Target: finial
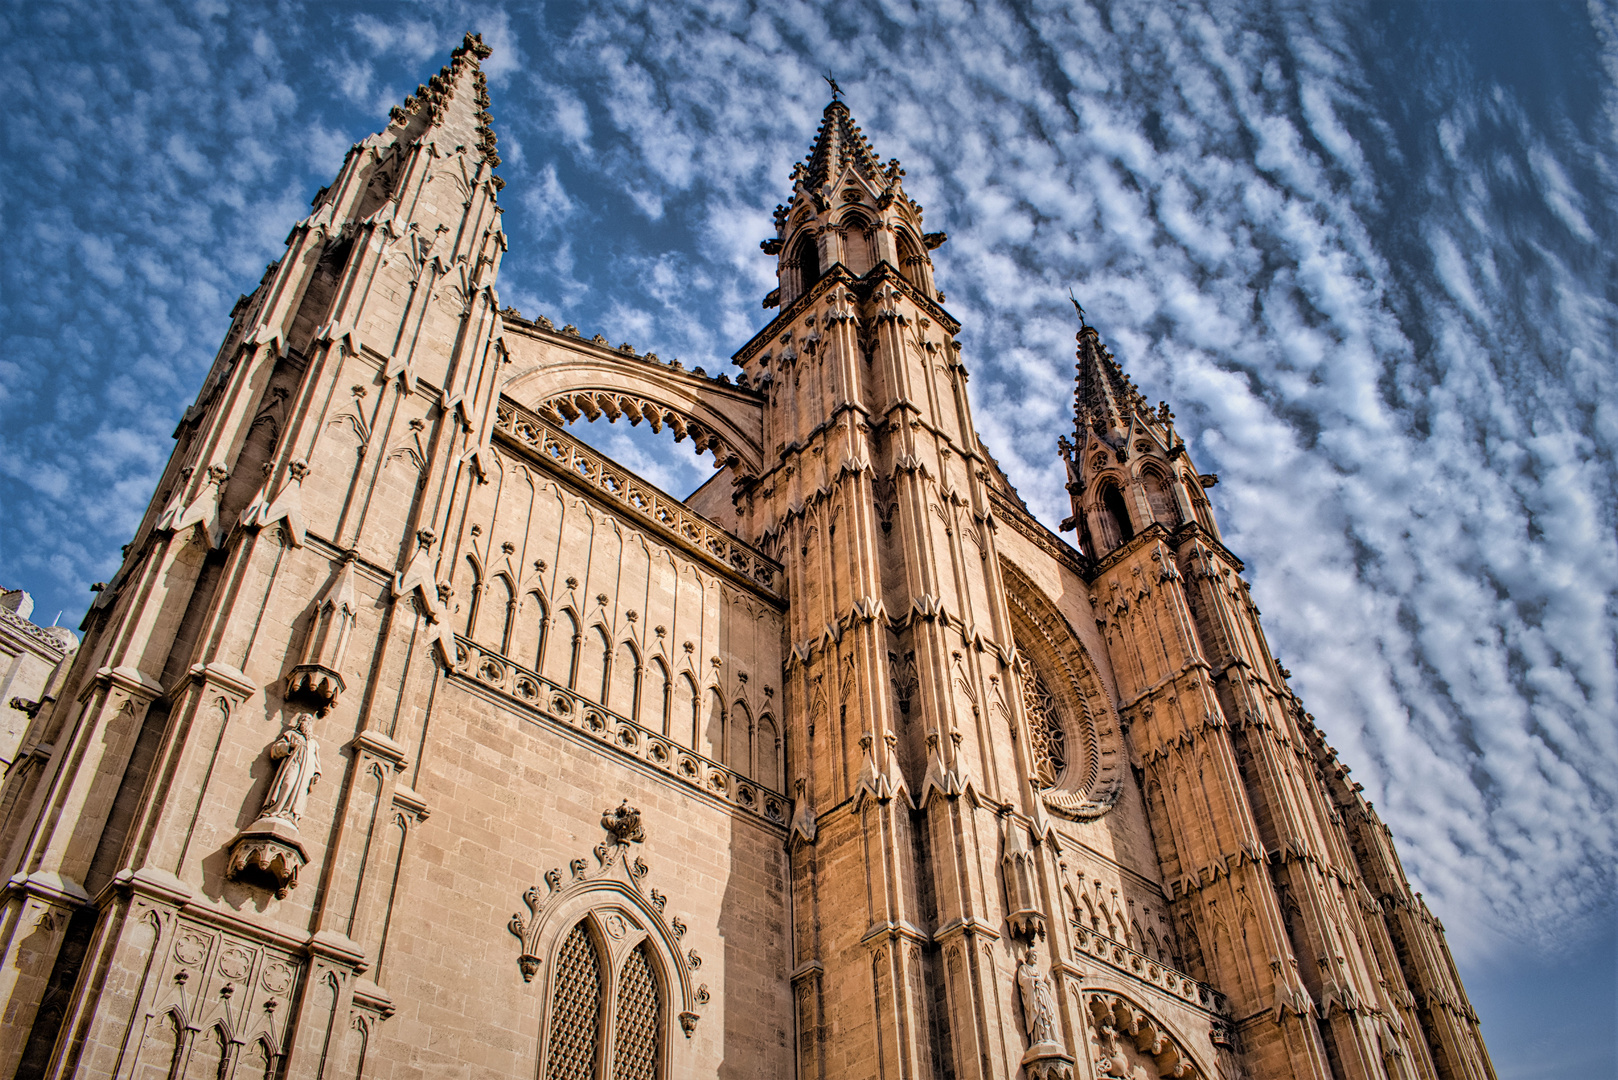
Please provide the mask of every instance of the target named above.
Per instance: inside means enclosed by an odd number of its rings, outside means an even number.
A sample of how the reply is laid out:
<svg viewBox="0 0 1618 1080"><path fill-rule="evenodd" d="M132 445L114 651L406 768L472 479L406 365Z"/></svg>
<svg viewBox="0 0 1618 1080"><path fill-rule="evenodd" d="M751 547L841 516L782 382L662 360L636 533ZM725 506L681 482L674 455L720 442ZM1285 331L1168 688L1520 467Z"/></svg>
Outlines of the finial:
<svg viewBox="0 0 1618 1080"><path fill-rule="evenodd" d="M831 89L834 102L839 101L842 93L835 79L828 75L822 76Z"/></svg>
<svg viewBox="0 0 1618 1080"><path fill-rule="evenodd" d="M1084 310L1074 295L1070 287L1069 297L1077 313L1081 323L1081 328L1087 327Z"/></svg>

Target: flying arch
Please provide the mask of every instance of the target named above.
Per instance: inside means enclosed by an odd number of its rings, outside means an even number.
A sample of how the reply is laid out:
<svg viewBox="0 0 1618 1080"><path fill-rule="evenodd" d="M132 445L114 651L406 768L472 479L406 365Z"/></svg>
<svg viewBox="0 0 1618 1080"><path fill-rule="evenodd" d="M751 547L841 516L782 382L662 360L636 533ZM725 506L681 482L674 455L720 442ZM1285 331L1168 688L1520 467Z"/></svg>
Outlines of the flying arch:
<svg viewBox="0 0 1618 1080"><path fill-rule="evenodd" d="M503 339L512 367L501 394L561 427L582 416L591 420L605 415L611 422L626 417L632 425L645 421L657 432L667 426L678 440L691 437L699 452L713 452L716 467L731 466L739 475L756 476L763 471L763 396L753 390L529 324L507 319Z"/></svg>

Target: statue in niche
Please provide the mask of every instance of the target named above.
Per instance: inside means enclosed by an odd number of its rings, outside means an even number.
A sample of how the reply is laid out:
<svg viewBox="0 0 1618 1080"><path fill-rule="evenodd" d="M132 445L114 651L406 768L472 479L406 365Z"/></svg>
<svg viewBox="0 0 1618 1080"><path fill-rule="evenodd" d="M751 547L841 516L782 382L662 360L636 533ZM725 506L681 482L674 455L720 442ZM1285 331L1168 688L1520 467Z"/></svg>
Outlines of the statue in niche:
<svg viewBox="0 0 1618 1080"><path fill-rule="evenodd" d="M1056 1005L1050 983L1037 966L1038 950L1030 946L1025 952L1017 970L1017 980L1022 1002L1027 1033L1031 1046L1058 1043L1056 1024Z"/></svg>
<svg viewBox="0 0 1618 1080"><path fill-rule="evenodd" d="M305 810L309 794L320 777L320 767L318 745L311 732L313 716L309 713L303 712L298 714L269 748L270 758L279 763L260 814L260 819L284 819L295 827Z"/></svg>

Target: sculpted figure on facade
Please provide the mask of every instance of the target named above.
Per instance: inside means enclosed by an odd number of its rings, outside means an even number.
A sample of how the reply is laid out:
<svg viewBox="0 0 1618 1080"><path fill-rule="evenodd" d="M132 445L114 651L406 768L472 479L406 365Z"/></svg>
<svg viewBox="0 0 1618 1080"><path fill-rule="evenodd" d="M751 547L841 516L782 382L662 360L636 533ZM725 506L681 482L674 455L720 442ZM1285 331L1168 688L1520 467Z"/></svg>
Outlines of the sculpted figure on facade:
<svg viewBox="0 0 1618 1080"><path fill-rule="evenodd" d="M307 712L299 712L269 748L269 757L278 764L259 816L263 819L279 819L297 825L304 814L309 796L321 775L319 747L312 731L313 715Z"/></svg>
<svg viewBox="0 0 1618 1080"><path fill-rule="evenodd" d="M1054 1044L1059 1043L1056 1018L1057 1008L1049 980L1038 967L1038 949L1031 947L1025 949L1017 970L1017 982L1024 1013L1026 1032L1030 1045Z"/></svg>

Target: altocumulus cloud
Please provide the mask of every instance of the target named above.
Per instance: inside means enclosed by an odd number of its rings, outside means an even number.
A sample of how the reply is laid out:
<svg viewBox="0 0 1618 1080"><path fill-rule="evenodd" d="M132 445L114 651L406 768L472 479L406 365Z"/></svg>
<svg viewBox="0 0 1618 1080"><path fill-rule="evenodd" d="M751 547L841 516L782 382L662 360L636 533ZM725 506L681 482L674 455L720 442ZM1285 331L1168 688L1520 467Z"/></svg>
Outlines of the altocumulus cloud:
<svg viewBox="0 0 1618 1080"><path fill-rule="evenodd" d="M1146 394L1170 401L1201 469L1221 475L1213 494L1296 685L1397 834L1408 870L1443 917L1462 964L1486 977L1527 948L1556 958L1612 940L1618 736L1618 372L1614 258L1602 240L1618 233L1618 21L1607 7L1115 3L835 4L356 5L217 11L204 4L61 5L0 11L6 100L4 347L0 355L3 574L78 617L87 581L111 573L238 293L249 290L347 142L362 137L473 27L492 41L495 122L508 153L506 301L713 370L766 320L757 302L775 281L757 246L816 125L829 69L880 152L905 162L908 188L952 239L936 256L948 307L961 318L979 426L1024 496L1047 524L1066 516L1054 440L1070 424L1071 286ZM1485 1013L1502 1072L1541 1076L1612 1067L1611 1040L1549 1057ZM588 434L676 493L702 480L704 466L617 428Z"/></svg>

